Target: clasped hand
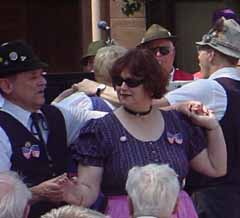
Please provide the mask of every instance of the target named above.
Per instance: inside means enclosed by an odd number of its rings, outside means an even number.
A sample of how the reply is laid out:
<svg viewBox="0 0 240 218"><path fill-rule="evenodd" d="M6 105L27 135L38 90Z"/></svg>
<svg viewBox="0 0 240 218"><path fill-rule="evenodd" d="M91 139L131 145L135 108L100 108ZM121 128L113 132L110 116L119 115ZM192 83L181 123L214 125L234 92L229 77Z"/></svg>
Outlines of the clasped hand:
<svg viewBox="0 0 240 218"><path fill-rule="evenodd" d="M68 178L66 173L63 174L57 177L43 182L38 185L32 189L33 193L37 195L39 199L44 199L56 203L64 201L71 204L76 204L81 205L81 199L78 198L77 193L77 182L76 178Z"/></svg>
<svg viewBox="0 0 240 218"><path fill-rule="evenodd" d="M181 112L190 118L194 124L198 125L207 129L208 130L214 130L220 127L220 126L212 110L209 109L204 105L200 102L196 101L187 101L189 102L180 103L175 105L175 109L180 112Z"/></svg>

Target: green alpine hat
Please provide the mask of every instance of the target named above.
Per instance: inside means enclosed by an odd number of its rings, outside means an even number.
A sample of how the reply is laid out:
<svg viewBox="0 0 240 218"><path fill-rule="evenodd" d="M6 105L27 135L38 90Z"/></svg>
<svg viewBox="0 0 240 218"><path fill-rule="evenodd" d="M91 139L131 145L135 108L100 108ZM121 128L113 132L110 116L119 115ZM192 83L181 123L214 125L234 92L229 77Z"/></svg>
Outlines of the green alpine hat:
<svg viewBox="0 0 240 218"><path fill-rule="evenodd" d="M101 40L97 40L99 41L94 41L89 44L87 52L81 59L81 62L85 61L83 60L85 59L92 56L95 56L97 52L100 48L105 47L106 45L105 41Z"/></svg>
<svg viewBox="0 0 240 218"><path fill-rule="evenodd" d="M165 28L157 24L152 24L147 30L144 34L144 35L141 41L136 47L141 46L145 44L154 40L161 39L168 39L172 40L176 39L176 36L172 35L170 31L169 31Z"/></svg>

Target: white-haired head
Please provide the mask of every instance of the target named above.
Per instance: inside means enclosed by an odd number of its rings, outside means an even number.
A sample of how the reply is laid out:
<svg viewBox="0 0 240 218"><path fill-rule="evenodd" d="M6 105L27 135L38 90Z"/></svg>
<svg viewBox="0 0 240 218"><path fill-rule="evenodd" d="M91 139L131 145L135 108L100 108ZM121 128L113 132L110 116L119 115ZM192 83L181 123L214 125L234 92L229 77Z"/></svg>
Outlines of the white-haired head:
<svg viewBox="0 0 240 218"><path fill-rule="evenodd" d="M175 207L180 190L180 186L177 175L173 169L166 164L160 165L154 164L150 164L142 167L134 167L129 171L127 180L126 185L126 189L132 205L133 213L133 217L144 216L155 216L161 218L169 218L173 212Z"/></svg>
<svg viewBox="0 0 240 218"><path fill-rule="evenodd" d="M41 218L110 218L103 214L93 210L87 208L71 205L72 206L68 205L55 209L53 209L49 212L41 216Z"/></svg>
<svg viewBox="0 0 240 218"><path fill-rule="evenodd" d="M0 218L22 218L26 215L26 211L29 199L30 200L32 196L32 195L30 191L27 187L22 181L19 177L17 173L10 171L6 171L8 172L1 172L0 175Z"/></svg>
<svg viewBox="0 0 240 218"><path fill-rule="evenodd" d="M99 49L94 59L94 70L96 78L99 82L107 83L109 84L111 83L111 79L109 73L111 69L114 62L119 58L124 55L127 51L127 49L121 46L115 45L110 45L112 46L107 46Z"/></svg>

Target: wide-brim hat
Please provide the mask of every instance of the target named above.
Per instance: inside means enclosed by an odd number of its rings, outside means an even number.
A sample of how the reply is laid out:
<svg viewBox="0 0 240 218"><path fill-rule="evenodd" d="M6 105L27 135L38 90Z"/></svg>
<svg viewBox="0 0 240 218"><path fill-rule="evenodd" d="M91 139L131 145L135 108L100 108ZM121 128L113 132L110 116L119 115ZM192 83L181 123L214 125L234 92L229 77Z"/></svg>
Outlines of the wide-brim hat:
<svg viewBox="0 0 240 218"><path fill-rule="evenodd" d="M86 54L82 56L81 61L82 62L87 58L93 56L95 56L97 52L100 48L105 47L107 45L105 41L101 40L97 40L99 41L94 41L89 44L88 49Z"/></svg>
<svg viewBox="0 0 240 218"><path fill-rule="evenodd" d="M138 47L140 47L152 41L160 39L169 39L173 41L176 39L176 36L171 34L171 32L165 28L157 24L152 24L147 30L144 34L144 35L141 41L137 46Z"/></svg>
<svg viewBox="0 0 240 218"><path fill-rule="evenodd" d="M35 54L34 53L30 45L28 45L25 41L21 40L14 40L16 41L11 41L0 45L0 77L5 77L14 74L29 71L48 67L48 65L40 60L40 58Z"/></svg>
<svg viewBox="0 0 240 218"><path fill-rule="evenodd" d="M226 20L226 19L222 17L215 24L210 30L208 33L203 36L202 41L198 42L196 42L196 44L202 46L206 45L228 56L240 59L240 26L236 21L232 19Z"/></svg>

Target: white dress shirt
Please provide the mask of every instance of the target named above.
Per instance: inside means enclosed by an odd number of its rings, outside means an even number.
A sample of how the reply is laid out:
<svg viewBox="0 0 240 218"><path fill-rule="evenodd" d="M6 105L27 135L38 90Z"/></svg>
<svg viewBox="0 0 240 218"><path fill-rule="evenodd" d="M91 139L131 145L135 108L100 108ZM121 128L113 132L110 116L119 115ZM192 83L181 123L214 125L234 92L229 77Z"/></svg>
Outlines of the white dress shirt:
<svg viewBox="0 0 240 218"><path fill-rule="evenodd" d="M80 110L74 107L63 108L56 104L56 107L58 107L62 113L64 117L66 127L67 135L67 141L68 145L75 141L79 135L79 131L88 120L101 117L107 114L103 112L84 110ZM12 150L11 145L9 138L3 129L0 126L0 172L8 170L11 168L11 163L10 159L12 154ZM4 102L2 106L1 110L7 112L15 118L20 122L30 131L31 119L30 117L31 113L5 99L4 98ZM48 134L47 130L43 130L42 134L44 139L46 140Z"/></svg>
<svg viewBox="0 0 240 218"><path fill-rule="evenodd" d="M220 69L215 72L207 79L200 79L192 82L170 92L169 92L164 96L168 101L170 105L181 102L185 101L194 100L201 102L214 112L218 120L222 119L226 111L227 105L227 96L224 88L216 81L214 79L226 77L224 78L230 78L235 80L240 81L240 71L238 68L228 67L224 68Z"/></svg>
<svg viewBox="0 0 240 218"><path fill-rule="evenodd" d="M64 108L73 107L78 107L80 109L93 110L93 105L90 97L83 92L76 92L72 94L63 99L59 102L54 104L58 105ZM106 100L102 98L102 99L113 111L115 108L111 103Z"/></svg>

